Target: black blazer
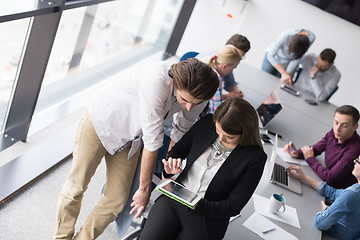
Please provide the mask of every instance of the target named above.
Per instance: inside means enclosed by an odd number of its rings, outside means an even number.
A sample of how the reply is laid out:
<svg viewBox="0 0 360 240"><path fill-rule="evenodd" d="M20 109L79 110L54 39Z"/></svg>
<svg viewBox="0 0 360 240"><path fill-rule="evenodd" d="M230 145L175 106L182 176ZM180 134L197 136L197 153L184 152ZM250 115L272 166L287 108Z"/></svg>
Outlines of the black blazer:
<svg viewBox="0 0 360 240"><path fill-rule="evenodd" d="M250 199L261 178L264 167L267 157L262 148L258 146L242 146L238 145L228 157L219 169L210 183L203 199L198 204L194 210L188 209L194 214L204 216L206 224L209 239L223 239L231 216L239 214L242 209ZM181 182L194 162L218 137L213 120L213 115L209 114L197 122L193 126L174 146L167 155L168 157L187 158L186 166L176 180L177 182ZM164 172L164 177L168 178L172 176Z"/></svg>

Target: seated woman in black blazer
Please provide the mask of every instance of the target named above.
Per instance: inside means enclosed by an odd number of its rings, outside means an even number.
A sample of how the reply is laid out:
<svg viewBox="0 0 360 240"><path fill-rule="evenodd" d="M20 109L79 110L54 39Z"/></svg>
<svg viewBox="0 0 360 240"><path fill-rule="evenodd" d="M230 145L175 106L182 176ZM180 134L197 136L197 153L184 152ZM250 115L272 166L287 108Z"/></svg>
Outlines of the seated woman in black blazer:
<svg viewBox="0 0 360 240"><path fill-rule="evenodd" d="M209 114L198 121L173 147L167 155L167 160L163 160L164 165L163 178L170 178L175 174L181 173L175 180L203 197L195 207L191 209L164 195L160 196L152 208L140 237L141 240L178 239L188 240L193 239L223 239L231 216L238 215L252 195L260 180L267 157L263 150L259 134L258 119L255 109L246 101L238 97L233 97L224 101L215 111L214 115ZM187 159L184 169L180 169L181 161Z"/></svg>

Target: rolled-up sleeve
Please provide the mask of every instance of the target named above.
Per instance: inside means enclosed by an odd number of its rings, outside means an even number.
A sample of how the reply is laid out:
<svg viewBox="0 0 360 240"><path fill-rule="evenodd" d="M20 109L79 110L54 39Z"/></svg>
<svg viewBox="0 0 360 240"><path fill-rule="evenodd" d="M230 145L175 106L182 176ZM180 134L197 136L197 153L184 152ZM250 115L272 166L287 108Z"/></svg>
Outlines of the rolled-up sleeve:
<svg viewBox="0 0 360 240"><path fill-rule="evenodd" d="M171 92L172 87L170 81L166 81L163 76L159 75L149 78L145 79L141 81L139 94L140 114L140 120L143 134L143 138L144 146L147 150L151 151L155 151L159 149L163 144L164 130L164 119L167 112L166 108Z"/></svg>
<svg viewBox="0 0 360 240"><path fill-rule="evenodd" d="M315 217L315 225L318 229L323 230L329 230L333 225L338 224L339 219L348 214L352 212L358 208L358 203L359 199L354 192L350 190L345 190L339 189L332 193L337 194L337 197L331 206L330 206L324 211L317 213ZM326 185L325 186L325 191L327 191L326 188L332 188Z"/></svg>

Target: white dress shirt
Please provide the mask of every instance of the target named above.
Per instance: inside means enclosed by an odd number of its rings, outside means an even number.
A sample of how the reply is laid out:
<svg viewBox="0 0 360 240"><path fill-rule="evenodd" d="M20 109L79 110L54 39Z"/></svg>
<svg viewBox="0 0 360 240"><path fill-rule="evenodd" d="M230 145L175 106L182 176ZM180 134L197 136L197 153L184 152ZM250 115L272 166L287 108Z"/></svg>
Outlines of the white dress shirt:
<svg viewBox="0 0 360 240"><path fill-rule="evenodd" d="M303 68L298 78L298 79L294 85L297 89L301 91L305 91L311 94L313 98L319 101L324 101L331 93L336 87L340 79L341 75L337 68L333 64L325 71L319 71L314 79L311 78L311 73L312 67L316 65L317 60L318 56L315 54L306 54L301 58L300 63Z"/></svg>
<svg viewBox="0 0 360 240"><path fill-rule="evenodd" d="M195 122L197 117L208 102L205 102L196 106L189 112L182 109L176 98L172 80L168 74L168 70L174 62L146 62L138 65L127 70L114 78L104 86L89 100L87 105L90 116L96 131L105 149L111 154L115 154L122 150L124 146L132 142L132 147L128 157L129 159L139 146L140 137L143 139L145 148L150 151L154 151L158 149L163 145L164 127L164 121L174 115L173 128L171 135L171 139L177 142L183 135Z"/></svg>

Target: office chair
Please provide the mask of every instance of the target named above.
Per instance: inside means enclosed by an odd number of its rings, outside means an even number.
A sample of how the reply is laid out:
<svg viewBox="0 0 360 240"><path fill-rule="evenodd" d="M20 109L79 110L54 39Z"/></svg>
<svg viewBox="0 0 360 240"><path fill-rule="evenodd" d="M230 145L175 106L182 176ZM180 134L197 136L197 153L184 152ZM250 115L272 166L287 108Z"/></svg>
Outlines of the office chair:
<svg viewBox="0 0 360 240"><path fill-rule="evenodd" d="M327 102L332 96L338 89L339 89L338 84L335 88L326 99Z"/></svg>
<svg viewBox="0 0 360 240"><path fill-rule="evenodd" d="M199 53L194 51L190 51L188 52L187 52L180 57L179 61L183 61L189 58L196 57Z"/></svg>
<svg viewBox="0 0 360 240"><path fill-rule="evenodd" d="M301 64L300 63L294 74L293 75L293 83L296 83L301 73L303 68Z"/></svg>

